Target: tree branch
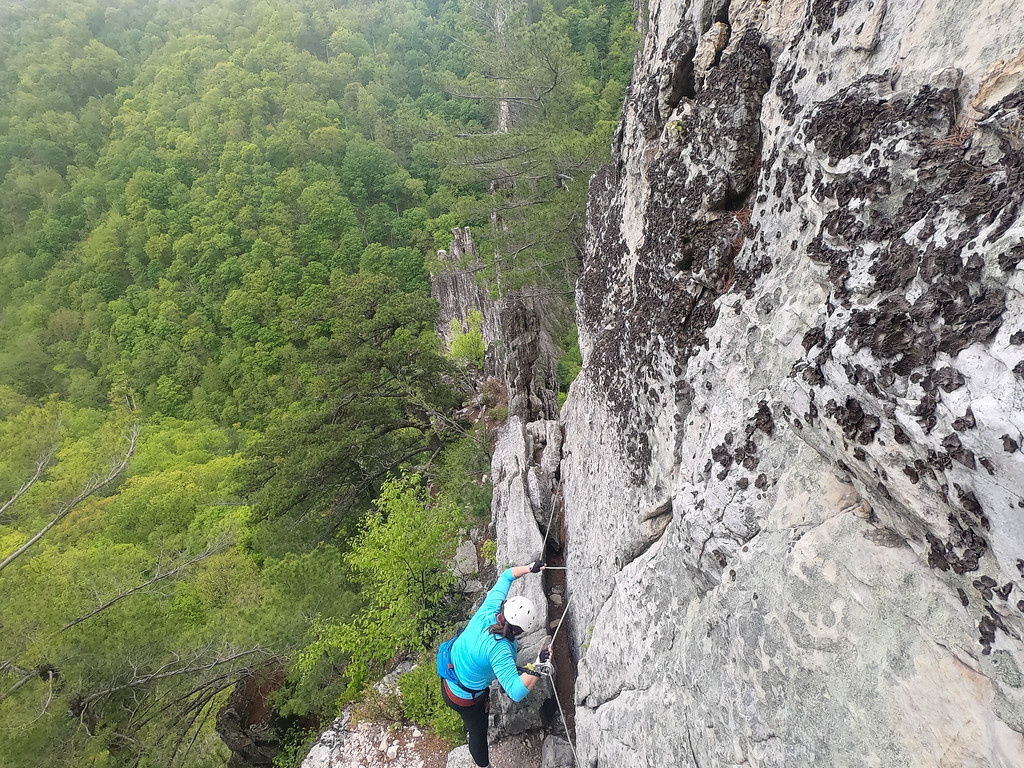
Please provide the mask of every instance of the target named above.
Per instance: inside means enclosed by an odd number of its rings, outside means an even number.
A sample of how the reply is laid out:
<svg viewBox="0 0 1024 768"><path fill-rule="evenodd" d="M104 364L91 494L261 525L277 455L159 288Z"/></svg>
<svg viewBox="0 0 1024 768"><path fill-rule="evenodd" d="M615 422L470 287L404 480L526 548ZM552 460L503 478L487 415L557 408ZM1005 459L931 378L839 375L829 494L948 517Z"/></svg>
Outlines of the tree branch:
<svg viewBox="0 0 1024 768"><path fill-rule="evenodd" d="M80 494L72 500L63 503L52 520L48 523L35 535L0 563L0 572L37 542L72 511L84 500L112 482L126 469L129 461L136 449L140 430L140 424L136 423L131 426L129 434L129 443L124 455L111 469L107 476L101 480L91 480Z"/></svg>
<svg viewBox="0 0 1024 768"><path fill-rule="evenodd" d="M143 686L155 681L177 676L210 670L244 657L264 652L262 648L253 648L222 659L218 659L207 664L188 667L184 667L163 672L156 672L136 677L126 683L115 685L84 698L80 703L80 718L88 707L97 701L120 691Z"/></svg>
<svg viewBox="0 0 1024 768"><path fill-rule="evenodd" d="M29 682L32 678L37 676L39 674L34 670L30 670L24 674L24 676L15 683L7 692L0 696L0 703L1 703L15 693L22 687Z"/></svg>
<svg viewBox="0 0 1024 768"><path fill-rule="evenodd" d="M195 557L168 571L161 573L159 572L147 581L119 594L91 611L65 624L60 631L64 631L83 622L131 595L163 579L173 576L192 565L224 550L228 544L222 544L206 550Z"/></svg>
<svg viewBox="0 0 1024 768"><path fill-rule="evenodd" d="M9 508L15 504L18 500L42 475L49 466L58 447L55 445L49 448L38 460L34 474L0 509L0 518L2 518Z"/></svg>

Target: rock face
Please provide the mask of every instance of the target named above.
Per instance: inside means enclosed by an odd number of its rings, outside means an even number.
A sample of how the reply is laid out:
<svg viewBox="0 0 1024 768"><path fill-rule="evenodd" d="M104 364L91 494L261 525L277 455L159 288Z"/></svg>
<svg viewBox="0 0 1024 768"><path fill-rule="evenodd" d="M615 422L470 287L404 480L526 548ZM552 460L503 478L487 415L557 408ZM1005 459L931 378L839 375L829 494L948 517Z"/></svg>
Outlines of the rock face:
<svg viewBox="0 0 1024 768"><path fill-rule="evenodd" d="M592 179L586 255L576 297L584 366L565 405L562 474L573 648L578 658L576 726L580 757L586 766L1024 766L1024 132L1024 6L1009 0L916 4L879 0L655 0L609 166Z"/></svg>
<svg viewBox="0 0 1024 768"><path fill-rule="evenodd" d="M546 533L550 524L553 537L559 537L555 528L558 524L555 488L561 448L561 430L557 421L547 420L526 423L514 416L502 428L492 458L493 495L492 500L492 517L495 526L498 568L527 563L540 557L548 538ZM551 696L551 680L546 678L538 682L524 702L513 703L496 684L492 686L491 707L496 738L538 729L545 725L544 704ZM524 635L519 640L519 665L524 665L533 661L550 636L546 625ZM548 604L540 576L526 575L515 581L509 596L523 594L543 609Z"/></svg>
<svg viewBox="0 0 1024 768"><path fill-rule="evenodd" d="M284 671L279 667L272 665L248 674L237 683L223 706L217 712L215 727L222 740L232 753L228 763L229 768L258 768L262 766L271 766L280 749L277 737L273 731L274 712L270 703L272 694L281 687L284 681Z"/></svg>
<svg viewBox="0 0 1024 768"><path fill-rule="evenodd" d="M467 318L477 311L481 317L481 332L486 349L484 377L495 376L505 381L509 394L508 410L510 415L529 421L556 418L558 410L557 401L558 386L555 351L549 328L541 319L558 311L552 301L526 291L510 292L495 301L490 298L487 291L476 280L483 266L469 229L455 228L449 250L437 252L443 268L431 276L431 294L439 303L437 332L444 345L450 348L453 338L453 320L465 334L469 329Z"/></svg>

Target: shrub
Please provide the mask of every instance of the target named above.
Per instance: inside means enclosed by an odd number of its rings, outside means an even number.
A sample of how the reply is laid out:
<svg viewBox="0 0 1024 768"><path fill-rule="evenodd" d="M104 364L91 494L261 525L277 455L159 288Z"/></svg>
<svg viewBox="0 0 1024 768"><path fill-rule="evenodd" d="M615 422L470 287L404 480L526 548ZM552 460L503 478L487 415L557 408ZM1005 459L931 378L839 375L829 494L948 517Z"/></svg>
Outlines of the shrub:
<svg viewBox="0 0 1024 768"><path fill-rule="evenodd" d="M497 545L495 539L486 539L481 546L481 554L485 562L491 565L495 565L497 562Z"/></svg>
<svg viewBox="0 0 1024 768"><path fill-rule="evenodd" d="M402 708L407 719L429 730L453 746L464 742L464 727L458 714L445 705L441 697L439 679L436 673L435 655L431 653L422 653L414 670L398 678L398 685L401 695Z"/></svg>
<svg viewBox="0 0 1024 768"><path fill-rule="evenodd" d="M449 356L454 360L467 368L482 371L484 367L485 357L485 346L482 333L482 315L479 310L471 311L467 319L468 331L463 333L458 318L452 318L451 325L453 336Z"/></svg>
<svg viewBox="0 0 1024 768"><path fill-rule="evenodd" d="M491 460L488 437L482 427L478 425L465 437L447 446L442 452L431 471L434 481L440 490L440 498L458 506L468 520L484 521L490 518L492 487L488 480Z"/></svg>
<svg viewBox="0 0 1024 768"><path fill-rule="evenodd" d="M349 684L344 700L351 700L400 652L427 649L447 622L454 580L448 564L454 556L461 514L455 505L442 499L433 500L417 474L387 479L375 504L378 508L365 519L346 559L365 598L364 608L352 621L342 624L322 620L312 623L316 640L300 651L296 666L302 675L312 674L323 655L343 653L349 657L346 672Z"/></svg>

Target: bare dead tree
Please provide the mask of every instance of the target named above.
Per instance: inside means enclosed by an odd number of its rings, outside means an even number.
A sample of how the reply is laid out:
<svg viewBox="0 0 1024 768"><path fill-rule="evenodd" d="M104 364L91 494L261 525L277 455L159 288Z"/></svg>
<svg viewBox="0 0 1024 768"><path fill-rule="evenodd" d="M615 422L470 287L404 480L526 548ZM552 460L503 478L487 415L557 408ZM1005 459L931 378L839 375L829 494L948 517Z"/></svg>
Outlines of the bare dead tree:
<svg viewBox="0 0 1024 768"><path fill-rule="evenodd" d="M0 668L0 672L10 670L23 675L8 691L0 695L0 704L15 693L34 678L38 676L38 672L34 669L28 670L16 666L10 662L5 662Z"/></svg>
<svg viewBox="0 0 1024 768"><path fill-rule="evenodd" d="M54 445L46 449L37 461L36 467L33 476L23 484L15 494L6 502L0 508L0 520L5 514L20 498L26 492L40 479L46 470L51 465L58 446Z"/></svg>
<svg viewBox="0 0 1024 768"><path fill-rule="evenodd" d="M74 710L76 715L83 720L88 709L101 700L119 692L144 687L152 683L169 678L205 672L256 654L267 653L263 648L253 648L226 656L219 655L211 661L198 663L202 657L202 651L197 652L191 662L177 667L173 666L175 662L169 662L155 671L145 674L134 674L130 680L110 686L80 699L75 703Z"/></svg>
<svg viewBox="0 0 1024 768"><path fill-rule="evenodd" d="M109 485L127 469L128 464L136 449L141 426L136 422L129 427L127 438L127 445L123 454L115 460L113 465L105 476L90 478L83 489L76 497L61 504L54 516L42 529L0 563L0 572L40 540L47 533L65 518L83 501Z"/></svg>
<svg viewBox="0 0 1024 768"><path fill-rule="evenodd" d="M162 570L158 563L154 576L144 582L124 591L100 605L91 611L78 617L62 626L61 631L65 631L89 619L131 595L144 590L158 582L176 575L193 565L225 550L229 544L225 542L208 548L199 554L169 570Z"/></svg>

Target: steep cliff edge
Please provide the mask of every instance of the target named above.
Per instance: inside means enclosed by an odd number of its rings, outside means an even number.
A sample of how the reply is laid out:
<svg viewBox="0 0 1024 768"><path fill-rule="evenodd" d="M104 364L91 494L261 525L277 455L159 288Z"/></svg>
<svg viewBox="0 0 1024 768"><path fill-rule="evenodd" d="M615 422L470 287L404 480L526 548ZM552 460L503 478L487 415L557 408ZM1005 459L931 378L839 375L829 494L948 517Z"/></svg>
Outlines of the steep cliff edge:
<svg viewBox="0 0 1024 768"><path fill-rule="evenodd" d="M454 336L453 323L464 333L468 331L468 317L478 311L481 317L481 332L486 350L483 375L503 380L509 393L508 414L529 421L555 418L558 410L557 349L544 322L545 314L562 311L538 292L511 291L494 300L476 278L483 265L469 229L455 228L449 249L437 252L441 268L431 276L431 295L440 303L436 329L444 347L450 348Z"/></svg>
<svg viewBox="0 0 1024 768"><path fill-rule="evenodd" d="M573 646L578 658L576 726L580 756L587 766L1024 766L1024 251L1024 7L1012 1L945 2L654 1L611 162L592 182L586 253L577 298L584 366L565 405L562 474Z"/></svg>

